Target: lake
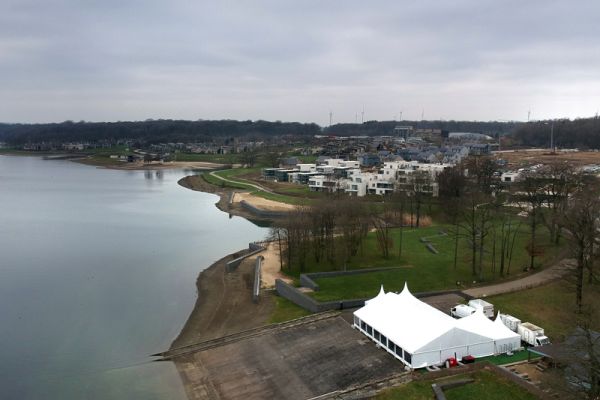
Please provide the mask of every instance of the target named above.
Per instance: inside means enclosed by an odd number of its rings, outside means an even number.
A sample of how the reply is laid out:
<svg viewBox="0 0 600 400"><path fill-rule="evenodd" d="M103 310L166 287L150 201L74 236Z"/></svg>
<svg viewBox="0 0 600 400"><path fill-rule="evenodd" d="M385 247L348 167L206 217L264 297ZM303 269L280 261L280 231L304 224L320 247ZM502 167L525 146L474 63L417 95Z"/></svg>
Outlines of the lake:
<svg viewBox="0 0 600 400"><path fill-rule="evenodd" d="M246 247L249 242L265 238L266 230L242 218L228 216L214 206L218 196L186 189L176 184L185 171L128 171L101 169L66 161L48 161L35 157L0 156L0 349L2 356L0 367L0 385L4 399L185 399L176 370L170 362L153 363L148 355L167 349L184 324L196 300L196 279L200 271L227 254Z"/></svg>

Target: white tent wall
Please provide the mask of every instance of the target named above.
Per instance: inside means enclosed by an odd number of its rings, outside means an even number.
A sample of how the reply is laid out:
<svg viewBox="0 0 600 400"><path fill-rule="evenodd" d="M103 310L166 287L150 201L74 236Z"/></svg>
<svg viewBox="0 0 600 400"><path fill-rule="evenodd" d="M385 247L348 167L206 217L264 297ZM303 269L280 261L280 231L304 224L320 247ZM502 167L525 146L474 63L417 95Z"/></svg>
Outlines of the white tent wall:
<svg viewBox="0 0 600 400"><path fill-rule="evenodd" d="M414 297L406 286L402 293L385 293L382 286L379 294L374 298L366 302L365 306L354 312L354 326L396 358L412 368L419 368L441 364L451 357L461 358L468 355L476 357L488 356L518 349L520 345L520 337L502 324L500 320L493 322L482 314L477 313L459 320L454 319Z"/></svg>

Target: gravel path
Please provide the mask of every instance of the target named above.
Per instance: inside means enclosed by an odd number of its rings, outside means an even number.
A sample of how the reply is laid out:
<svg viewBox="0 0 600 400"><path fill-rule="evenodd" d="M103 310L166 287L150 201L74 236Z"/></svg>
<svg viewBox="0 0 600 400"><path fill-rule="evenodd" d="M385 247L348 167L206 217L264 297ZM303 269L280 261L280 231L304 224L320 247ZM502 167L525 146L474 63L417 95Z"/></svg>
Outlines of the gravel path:
<svg viewBox="0 0 600 400"><path fill-rule="evenodd" d="M575 265L574 259L563 259L556 264L541 271L516 280L481 287L471 288L462 292L468 295L477 298L513 292L522 290L543 285L560 278L570 271Z"/></svg>

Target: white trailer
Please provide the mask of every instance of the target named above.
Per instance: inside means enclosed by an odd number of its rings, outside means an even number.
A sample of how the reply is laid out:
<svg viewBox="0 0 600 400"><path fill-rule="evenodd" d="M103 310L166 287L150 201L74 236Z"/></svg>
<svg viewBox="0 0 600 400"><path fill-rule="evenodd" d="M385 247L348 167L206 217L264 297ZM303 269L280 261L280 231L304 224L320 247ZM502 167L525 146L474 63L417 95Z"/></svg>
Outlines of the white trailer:
<svg viewBox="0 0 600 400"><path fill-rule="evenodd" d="M476 311L475 308L472 307L468 305L463 304L459 304L452 308L450 312L450 315L455 318L462 318L468 316L472 314Z"/></svg>
<svg viewBox="0 0 600 400"><path fill-rule="evenodd" d="M499 313L500 318L504 325L514 332L518 332L518 328L521 323L521 320L513 316L506 314L501 314Z"/></svg>
<svg viewBox="0 0 600 400"><path fill-rule="evenodd" d="M484 300L480 299L473 299L468 302L468 305L472 307L477 310L481 309L486 317L491 318L495 317L494 316L494 306L490 303Z"/></svg>
<svg viewBox="0 0 600 400"><path fill-rule="evenodd" d="M529 322L526 322L519 325L517 333L521 336L521 340L526 343L532 346L539 346L543 345L550 344L550 340L544 334L544 329Z"/></svg>

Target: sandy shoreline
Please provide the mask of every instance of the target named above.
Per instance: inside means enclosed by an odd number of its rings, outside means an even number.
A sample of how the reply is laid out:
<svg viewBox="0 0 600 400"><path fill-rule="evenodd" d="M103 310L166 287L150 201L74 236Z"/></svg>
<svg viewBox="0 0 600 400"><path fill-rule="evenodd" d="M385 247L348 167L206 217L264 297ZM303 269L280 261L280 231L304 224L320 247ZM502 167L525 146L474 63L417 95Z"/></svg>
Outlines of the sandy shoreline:
<svg viewBox="0 0 600 400"><path fill-rule="evenodd" d="M226 266L227 262L244 254L248 250L243 250L225 256L200 273L196 281L196 285L198 294L194 308L177 338L172 342L171 349L220 337L245 330L266 325L274 309L274 303L271 292L263 292L258 303L252 303L252 288L254 280L254 266L257 255L249 257L242 262L235 272L226 273Z"/></svg>
<svg viewBox="0 0 600 400"><path fill-rule="evenodd" d="M257 256L263 256L261 280L263 289L272 288L277 278L290 279L281 274L279 257L275 243L269 243L265 251L244 260L235 272L226 273L226 263L231 260L240 256L249 250L242 250L225 256L201 272L196 281L196 285L198 294L194 308L177 338L172 342L171 349L215 338L268 324L275 305L272 292L263 290L258 304L252 303L252 287L254 280L254 266ZM189 176L181 179L178 183L182 186L191 190L207 192L219 195L219 200L215 205L222 211L252 220L257 218L239 206L229 206L228 201L233 189L222 188L209 184L201 176Z"/></svg>
<svg viewBox="0 0 600 400"><path fill-rule="evenodd" d="M162 163L154 162L149 163L139 162L124 162L120 164L105 163L97 162L96 160L88 158L77 158L70 161L72 161L101 168L120 170L159 170L176 169L207 170L217 170L225 167L225 164L220 164L216 163L195 161L183 162L174 161Z"/></svg>
<svg viewBox="0 0 600 400"><path fill-rule="evenodd" d="M252 221L263 221L271 224L276 219L255 214L242 207L240 203L243 199L257 208L269 211L291 211L295 206L262 198L249 193L225 187L221 187L210 184L203 179L201 175L193 175L182 178L177 182L182 186L191 190L215 194L219 195L220 199L215 205L218 209L229 214L242 217ZM233 192L234 196L234 202L229 205L229 199Z"/></svg>

